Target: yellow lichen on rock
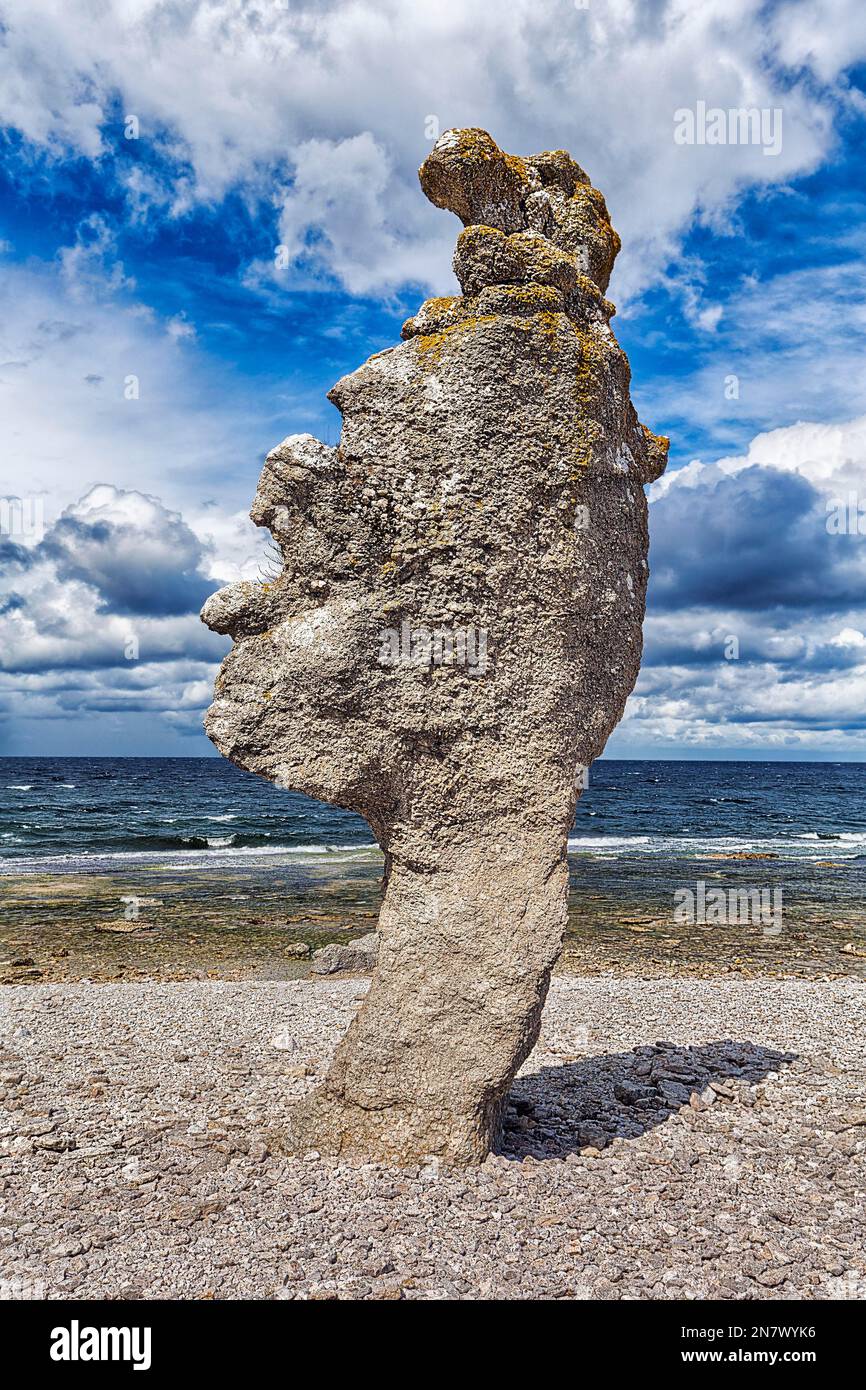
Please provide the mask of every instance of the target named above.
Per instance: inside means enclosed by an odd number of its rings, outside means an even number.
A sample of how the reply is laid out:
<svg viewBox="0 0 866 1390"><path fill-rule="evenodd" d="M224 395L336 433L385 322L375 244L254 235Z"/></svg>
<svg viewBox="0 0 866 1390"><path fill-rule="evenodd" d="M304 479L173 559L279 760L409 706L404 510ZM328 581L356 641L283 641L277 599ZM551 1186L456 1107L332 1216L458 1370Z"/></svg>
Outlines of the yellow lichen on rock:
<svg viewBox="0 0 866 1390"><path fill-rule="evenodd" d="M510 1083L537 1040L545 993L567 920L567 844L579 788L576 774L600 755L638 675L648 569L647 482L661 470L667 441L642 428L630 399L628 363L609 326L604 290L618 244L602 197L564 150L521 158L505 155L485 131L446 131L422 167L422 184L433 202L452 209L467 225L457 245L463 295L433 297L407 325L404 342L374 356L339 380L328 395L343 416L340 447L293 435L268 456L251 515L279 541L285 568L270 590L232 585L209 599L203 615L210 628L233 637L206 723L213 741L233 762L288 788L364 815L386 855L381 948L374 980L320 1083L292 1110L289 1140L295 1153L362 1154L386 1162L480 1162L494 1143ZM464 650L451 661L442 638Z"/></svg>

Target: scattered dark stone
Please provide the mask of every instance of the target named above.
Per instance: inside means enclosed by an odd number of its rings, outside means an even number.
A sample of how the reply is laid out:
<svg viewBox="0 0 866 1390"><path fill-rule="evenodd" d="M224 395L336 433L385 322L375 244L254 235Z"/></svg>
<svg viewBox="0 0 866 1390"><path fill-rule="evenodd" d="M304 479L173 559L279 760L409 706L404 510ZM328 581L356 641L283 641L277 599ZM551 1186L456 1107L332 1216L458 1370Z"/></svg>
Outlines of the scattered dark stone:
<svg viewBox="0 0 866 1390"><path fill-rule="evenodd" d="M576 1132L577 1142L580 1148L593 1147L599 1150L605 1148L609 1141L609 1135L600 1126L586 1123L578 1125Z"/></svg>
<svg viewBox="0 0 866 1390"><path fill-rule="evenodd" d="M672 1080L664 1080L659 1083L658 1089L666 1104L677 1108L682 1105L688 1105L691 1092L686 1086Z"/></svg>
<svg viewBox="0 0 866 1390"><path fill-rule="evenodd" d="M652 1088L627 1082L621 1082L614 1085L614 1095L622 1104L633 1106L654 1098L654 1092Z"/></svg>

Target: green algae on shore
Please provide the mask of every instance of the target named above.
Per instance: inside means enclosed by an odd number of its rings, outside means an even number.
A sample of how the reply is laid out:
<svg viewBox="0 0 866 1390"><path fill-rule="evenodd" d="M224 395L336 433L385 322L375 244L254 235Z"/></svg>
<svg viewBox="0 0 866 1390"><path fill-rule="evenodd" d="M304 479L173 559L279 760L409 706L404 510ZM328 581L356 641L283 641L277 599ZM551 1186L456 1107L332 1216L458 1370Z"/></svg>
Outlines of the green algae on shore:
<svg viewBox="0 0 866 1390"><path fill-rule="evenodd" d="M330 942L348 941L375 928L380 896L378 861L334 875L333 869L310 870L304 886L270 867L173 869L151 864L130 871L94 874L29 874L0 876L0 984L42 981L216 978L221 979L285 979L306 975L311 952ZM737 974L806 977L866 977L866 917L861 904L805 901L788 908L780 931L766 931L760 924L676 926L661 884L655 894L600 891L577 875L572 887L568 929L558 970L581 975L616 973L649 976ZM707 865L701 872L709 879L720 867Z"/></svg>
<svg viewBox="0 0 866 1390"><path fill-rule="evenodd" d="M379 902L378 869L367 877L328 879L307 892L269 871L204 869L175 872L153 865L128 873L0 876L0 983L78 979L293 978L307 970L298 947L307 947L309 953L330 942L350 939L374 928Z"/></svg>

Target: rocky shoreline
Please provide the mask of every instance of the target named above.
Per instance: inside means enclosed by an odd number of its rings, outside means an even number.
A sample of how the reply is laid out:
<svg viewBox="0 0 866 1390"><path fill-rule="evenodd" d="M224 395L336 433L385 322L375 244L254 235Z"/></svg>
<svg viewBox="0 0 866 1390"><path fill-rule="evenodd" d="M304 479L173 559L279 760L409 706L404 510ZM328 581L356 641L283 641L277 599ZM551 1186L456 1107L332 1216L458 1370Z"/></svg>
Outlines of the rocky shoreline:
<svg viewBox="0 0 866 1390"><path fill-rule="evenodd" d="M287 911L270 880L235 895L218 893L210 899L184 893L183 881L171 882L169 895L162 879L151 884L162 906L154 907L148 898L121 896L96 878L30 876L24 879L0 875L0 985L210 980L281 981L307 977L313 955L328 947L330 960L343 953L350 959L376 926L377 886L341 883L338 890ZM860 908L842 908L829 897L820 910L803 904L788 913L782 933L765 932L759 924L674 927L669 917L651 907L589 897L581 909L574 905L557 972L579 976L635 975L660 979L723 976L813 979L866 978L866 921ZM28 890L25 901L36 903L45 892L51 905L40 913L22 908L22 886ZM140 913L128 920L122 909L130 901L139 903Z"/></svg>
<svg viewBox="0 0 866 1390"><path fill-rule="evenodd" d="M862 1091L866 993L856 981L579 979L562 975L553 981L538 1046L512 1088L501 1149L477 1169L449 1170L434 1161L411 1168L285 1153L282 1135L288 1106L315 1085L366 986L362 980L35 985L1 991L0 1132L0 1278L9 1297L468 1299L862 1298L866 1292L866 1114Z"/></svg>

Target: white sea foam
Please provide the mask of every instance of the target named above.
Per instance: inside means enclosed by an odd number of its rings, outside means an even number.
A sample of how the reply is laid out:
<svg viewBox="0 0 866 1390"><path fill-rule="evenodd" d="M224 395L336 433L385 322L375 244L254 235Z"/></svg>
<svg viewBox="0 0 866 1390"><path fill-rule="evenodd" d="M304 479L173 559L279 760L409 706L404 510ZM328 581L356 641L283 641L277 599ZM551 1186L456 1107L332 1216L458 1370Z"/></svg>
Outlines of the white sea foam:
<svg viewBox="0 0 866 1390"><path fill-rule="evenodd" d="M604 849L645 845L655 846L658 842L649 836L578 836L568 838L568 850L585 849Z"/></svg>
<svg viewBox="0 0 866 1390"><path fill-rule="evenodd" d="M594 836L571 836L568 841L568 850L572 853L584 852L621 857L627 854L699 857L717 854L771 854L780 858L792 857L801 859L850 857L866 848L866 832L842 832L838 834L807 832L791 836L745 837L696 835L686 832L679 835Z"/></svg>
<svg viewBox="0 0 866 1390"><path fill-rule="evenodd" d="M381 852L377 844L349 845L304 845L234 846L215 837L207 849L199 848L181 851L155 850L137 850L105 852L88 851L77 854L49 855L20 858L3 858L1 871L10 872L19 867L32 870L39 866L52 865L91 864L95 862L158 863L165 868L176 869L191 868L204 861L217 858L271 858L282 856L289 862L309 863L318 857L329 866L379 857ZM225 837L228 842L235 837Z"/></svg>

